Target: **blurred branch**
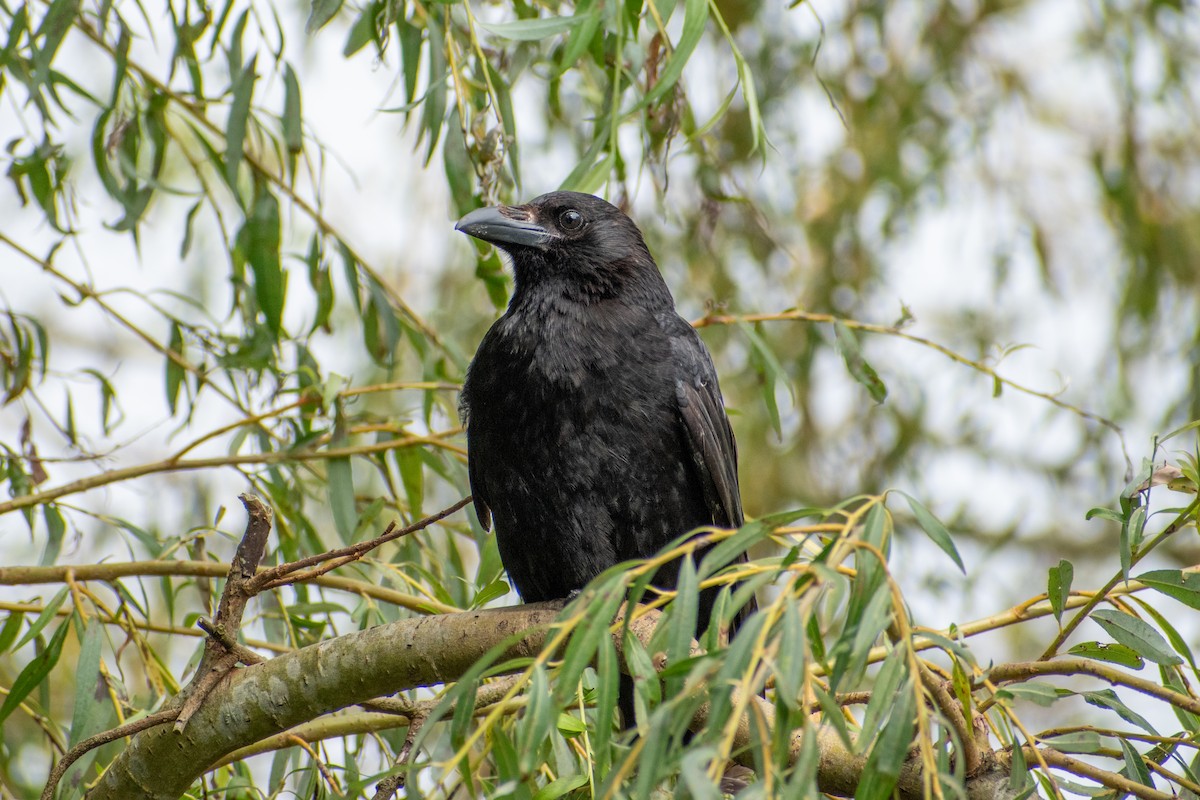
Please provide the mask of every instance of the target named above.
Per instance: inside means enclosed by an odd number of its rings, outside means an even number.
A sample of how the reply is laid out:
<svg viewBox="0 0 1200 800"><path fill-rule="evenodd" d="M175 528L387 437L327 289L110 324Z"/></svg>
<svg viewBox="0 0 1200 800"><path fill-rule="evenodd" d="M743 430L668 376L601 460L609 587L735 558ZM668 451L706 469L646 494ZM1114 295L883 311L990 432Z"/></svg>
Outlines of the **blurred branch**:
<svg viewBox="0 0 1200 800"><path fill-rule="evenodd" d="M114 562L97 564L0 567L0 585L27 585L65 582L70 573L76 581L97 581L112 582L125 577L140 576L199 576L219 578L228 574L229 564L220 562L207 562L164 560L160 561ZM314 581L317 585L366 596L423 614L442 614L456 612L462 610L432 599L413 596L374 583L337 576L323 575Z"/></svg>
<svg viewBox="0 0 1200 800"><path fill-rule="evenodd" d="M955 362L975 370L991 378L996 382L1027 395L1039 398L1080 417L1102 425L1115 433L1120 444L1128 469L1132 474L1132 462L1129 456L1122 429L1112 420L1063 401L1056 394L1040 391L1016 382L999 374L996 369L983 362L968 358L941 344L927 338L908 333L897 327L881 325L840 318L830 314L814 313L796 310L789 310L784 312L737 315L709 314L693 322L693 327L702 328L711 325L724 325L776 321L802 321L826 324L840 323L850 329L897 337L923 346L940 353Z"/></svg>
<svg viewBox="0 0 1200 800"><path fill-rule="evenodd" d="M321 450L288 450L263 453L235 454L218 457L191 459L170 458L161 461L121 468L90 476L56 488L18 497L0 504L0 515L14 511L49 503L61 497L152 474L236 466L248 464L271 464L343 458L423 445L446 446L444 439L462 433L462 428L458 427L444 431L381 442Z"/></svg>

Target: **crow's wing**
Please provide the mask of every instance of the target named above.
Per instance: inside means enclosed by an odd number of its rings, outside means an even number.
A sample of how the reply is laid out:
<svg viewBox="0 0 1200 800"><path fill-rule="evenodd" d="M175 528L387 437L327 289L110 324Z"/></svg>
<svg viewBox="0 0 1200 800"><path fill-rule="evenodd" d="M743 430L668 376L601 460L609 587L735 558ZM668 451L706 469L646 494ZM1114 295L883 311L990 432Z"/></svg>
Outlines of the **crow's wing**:
<svg viewBox="0 0 1200 800"><path fill-rule="evenodd" d="M479 460L474 458L468 458L468 472L469 484L472 490L472 499L478 520L485 531L491 530L491 510L484 496L485 492L482 477L479 473ZM467 384L461 394L458 408L461 424L467 430L468 446L472 437L469 424L469 395L470 377L468 376Z"/></svg>
<svg viewBox="0 0 1200 800"><path fill-rule="evenodd" d="M677 318L680 324L672 326L672 352L676 367L675 391L678 408L691 458L711 512L714 526L739 528L744 522L738 482L736 444L724 407L715 370L708 352L698 335L684 320Z"/></svg>

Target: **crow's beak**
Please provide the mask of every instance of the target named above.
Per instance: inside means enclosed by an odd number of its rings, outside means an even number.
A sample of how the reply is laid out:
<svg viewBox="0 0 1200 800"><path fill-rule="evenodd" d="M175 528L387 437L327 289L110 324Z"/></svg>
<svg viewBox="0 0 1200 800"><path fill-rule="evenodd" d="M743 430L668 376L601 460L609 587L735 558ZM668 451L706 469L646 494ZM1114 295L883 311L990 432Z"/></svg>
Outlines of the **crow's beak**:
<svg viewBox="0 0 1200 800"><path fill-rule="evenodd" d="M504 207L484 207L468 213L456 224L455 229L473 237L498 246L509 244L531 247L541 247L551 240L552 234L545 228L528 219L520 219L530 215L525 209Z"/></svg>

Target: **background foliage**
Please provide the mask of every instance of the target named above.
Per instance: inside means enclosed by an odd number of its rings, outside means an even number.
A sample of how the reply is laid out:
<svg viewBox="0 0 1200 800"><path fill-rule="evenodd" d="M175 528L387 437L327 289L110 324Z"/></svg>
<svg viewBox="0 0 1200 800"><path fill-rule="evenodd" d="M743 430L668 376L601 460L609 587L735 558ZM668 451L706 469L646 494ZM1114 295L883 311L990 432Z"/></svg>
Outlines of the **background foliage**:
<svg viewBox="0 0 1200 800"><path fill-rule="evenodd" d="M210 614L242 521L223 512L241 490L260 494L276 512L267 562L289 561L377 535L389 519L413 522L467 494L456 390L473 347L508 295L499 256L454 241L450 221L478 204L514 201L560 186L601 193L633 212L687 315L706 325L741 448L743 493L752 517L809 508L779 531L752 530L766 591L760 639L692 667L774 684L783 720L803 728L805 704L875 687L875 707L844 721L851 752L869 755L865 796L887 795L913 732L900 709L916 716L925 766L961 781L961 733L919 663L911 625L976 634L1021 620L1000 610L1050 591L1032 616L1073 626L1100 603L1069 588L1127 590L1117 577L1154 570L1138 599L1099 609L1068 643L1054 622L1027 622L965 650L940 638L932 667L944 671L962 708L991 710L994 747L1050 739L1054 752L1083 752L1142 786L1196 791L1193 698L1196 593L1194 509L1164 487L1144 497L1152 461L1179 464L1175 488L1195 489L1194 420L1200 417L1200 157L1200 25L1190 3L933 2L760 4L731 0L444 3L83 2L0 2L0 117L7 185L0 197L0 360L3 566L0 611L0 793L36 796L53 759L72 744L165 702L200 654L196 617ZM464 513L389 545L322 584L299 584L260 595L242 634L264 652L282 652L396 618L511 602L492 540ZM475 793L604 791L602 767L619 762L641 767L624 791L642 795L677 780L693 795L734 739L701 737L666 754L632 749L601 734L605 695L570 693L595 677L543 664L524 676L563 712L488 717L465 769L422 761L427 789L478 778ZM352 794L404 748L404 726L225 767L207 777L209 787ZM985 684L987 662L1024 663L1094 639L1136 653L1166 697L1084 681L1049 684L1017 669L1010 690ZM677 733L706 692L675 673L675 704L644 697L658 724ZM421 758L446 759L461 745L467 719L427 728ZM759 743L757 771L809 787L811 756L768 769ZM67 784L75 792L121 749L115 744L91 753ZM132 561L130 569L82 581L68 567ZM784 647L790 671L767 668ZM531 757L518 743L548 742ZM828 574L802 569L815 555Z"/></svg>

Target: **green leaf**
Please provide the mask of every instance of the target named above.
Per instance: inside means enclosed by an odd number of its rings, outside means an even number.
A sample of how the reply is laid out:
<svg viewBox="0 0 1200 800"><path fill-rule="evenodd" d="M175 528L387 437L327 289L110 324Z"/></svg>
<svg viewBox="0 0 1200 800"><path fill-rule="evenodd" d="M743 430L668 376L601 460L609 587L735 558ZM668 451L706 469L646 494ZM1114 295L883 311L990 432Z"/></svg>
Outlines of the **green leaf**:
<svg viewBox="0 0 1200 800"><path fill-rule="evenodd" d="M1127 776L1150 788L1155 788L1155 784L1151 778L1149 771L1143 759L1125 738L1118 739L1121 746L1126 767L1125 771Z"/></svg>
<svg viewBox="0 0 1200 800"><path fill-rule="evenodd" d="M568 777L559 778L541 787L533 796L532 800L554 800L588 784L588 777L584 775L576 775Z"/></svg>
<svg viewBox="0 0 1200 800"><path fill-rule="evenodd" d="M284 78L285 92L284 109L281 121L284 141L289 151L294 154L300 152L303 146L301 93L296 74L289 63L285 69Z"/></svg>
<svg viewBox="0 0 1200 800"><path fill-rule="evenodd" d="M0 628L0 654L7 652L12 645L18 635L25 616L23 612L11 612L8 616L2 628Z"/></svg>
<svg viewBox="0 0 1200 800"><path fill-rule="evenodd" d="M356 53L378 36L375 22L378 10L376 3L367 4L352 26L343 49L343 57L349 57Z"/></svg>
<svg viewBox="0 0 1200 800"><path fill-rule="evenodd" d="M281 230L279 202L270 191L264 189L258 196L252 210L243 227L245 254L254 275L254 284L256 300L273 334L278 337L283 335L282 316L285 301L286 285L280 259Z"/></svg>
<svg viewBox="0 0 1200 800"><path fill-rule="evenodd" d="M1085 642L1073 646L1068 650L1069 654L1120 665L1133 669L1142 669L1146 663L1133 649L1121 644L1115 644L1095 642Z"/></svg>
<svg viewBox="0 0 1200 800"><path fill-rule="evenodd" d="M239 168L244 155L244 144L254 85L257 78L255 70L257 56L253 56L246 64L242 70L233 80L231 101L229 115L226 126L225 146L225 178L231 189L237 194L237 181Z"/></svg>
<svg viewBox="0 0 1200 800"><path fill-rule="evenodd" d="M772 349L760 332L760 326L739 322L739 328L747 337L751 345L751 363L762 380L762 396L773 427L777 436L782 436L781 418L776 399L776 383L782 381L791 394L792 389L788 376Z"/></svg>
<svg viewBox="0 0 1200 800"><path fill-rule="evenodd" d="M962 560L945 526L923 505L913 497L906 493L900 492L906 499L918 524L930 539L951 558L961 571L965 574L966 570Z"/></svg>
<svg viewBox="0 0 1200 800"><path fill-rule="evenodd" d="M1056 619L1061 624L1062 614L1070 595L1070 591L1073 579L1073 566L1070 561L1060 560L1059 564L1055 567L1050 568L1048 580L1048 597Z"/></svg>
<svg viewBox="0 0 1200 800"><path fill-rule="evenodd" d="M583 733L587 731L588 727L586 722L575 716L564 712L560 712L556 724L557 730L563 735L569 738Z"/></svg>
<svg viewBox="0 0 1200 800"><path fill-rule="evenodd" d="M1095 621L1118 642L1131 648L1140 655L1153 662L1162 665L1180 664L1184 660L1172 652L1163 636L1147 623L1129 614L1117 610L1103 609L1092 613L1091 617Z"/></svg>
<svg viewBox="0 0 1200 800"><path fill-rule="evenodd" d="M674 87L680 78L684 68L703 35L708 18L709 8L707 0L685 0L683 28L677 41L659 71L657 80L638 105L638 109L647 107L654 103Z"/></svg>
<svg viewBox="0 0 1200 800"><path fill-rule="evenodd" d="M1176 569L1164 569L1151 571L1138 576L1134 579L1157 591L1183 603L1194 609L1200 610L1200 573L1193 571L1186 572Z"/></svg>
<svg viewBox="0 0 1200 800"><path fill-rule="evenodd" d="M172 320L169 340L167 348L168 352L165 358L165 378L166 392L169 410L172 415L176 413L178 395L184 376L184 369L177 359L172 357L173 355L182 360L184 349L182 331L177 321Z"/></svg>
<svg viewBox="0 0 1200 800"><path fill-rule="evenodd" d="M855 793L856 800L883 800L890 797L899 777L900 771L907 757L915 725L915 719L912 681L911 677L900 687L888 719L872 747L862 774L863 778Z"/></svg>
<svg viewBox="0 0 1200 800"><path fill-rule="evenodd" d="M1195 660L1190 648L1183 637L1162 613L1144 600L1134 595L1129 598L1139 605L1148 616L1159 626L1176 653L1184 658L1194 671L1196 667Z"/></svg>
<svg viewBox="0 0 1200 800"><path fill-rule="evenodd" d="M557 717L545 667L539 664L533 668L529 686L526 692L527 704L518 725L518 749L521 774L530 774L536 769L542 745L548 737Z"/></svg>
<svg viewBox="0 0 1200 800"><path fill-rule="evenodd" d="M108 707L104 701L107 696L107 685L100 671L103 631L98 619L94 616L89 619L82 641L75 676L75 695L69 746L74 746L87 737L99 732L106 721Z"/></svg>
<svg viewBox="0 0 1200 800"><path fill-rule="evenodd" d="M1139 549L1142 539L1146 518L1146 508L1143 504L1134 507L1128 519L1122 525L1119 542L1119 550L1122 573L1123 578L1128 582L1134 554Z"/></svg>
<svg viewBox="0 0 1200 800"><path fill-rule="evenodd" d="M1124 523L1124 516L1119 512L1109 509L1101 507L1094 507L1087 512L1085 516L1086 521L1097 517L1120 523Z"/></svg>
<svg viewBox="0 0 1200 800"><path fill-rule="evenodd" d="M344 543L352 542L356 530L358 517L356 507L351 459L346 457L328 459L326 480L330 509L339 535ZM331 447L337 449L345 446L348 440L345 434L345 420L339 404L335 418L334 434L330 443Z"/></svg>
<svg viewBox="0 0 1200 800"><path fill-rule="evenodd" d="M60 589L34 621L21 639L12 648L16 651L38 636L41 632L56 615L68 595L69 587L64 587Z"/></svg>
<svg viewBox="0 0 1200 800"><path fill-rule="evenodd" d="M877 404L884 402L887 396L887 387L863 356L856 335L840 320L834 323L836 349L842 357L851 376L868 390L869 394Z"/></svg>
<svg viewBox="0 0 1200 800"><path fill-rule="evenodd" d="M1032 702L1040 706L1048 707L1062 697L1070 693L1061 692L1051 684L1039 681L1027 681L1023 683L1008 685L996 692L996 696L1002 698L1007 695Z"/></svg>
<svg viewBox="0 0 1200 800"><path fill-rule="evenodd" d="M604 648L603 640L608 639L611 648L610 626L617 611L625 597L623 573L613 570L603 579L597 579L563 611L564 619L577 612L577 605L586 606L586 616L570 637L559 670L556 691L557 695L556 702L561 706L572 696L585 668L591 663L598 648Z"/></svg>
<svg viewBox="0 0 1200 800"><path fill-rule="evenodd" d="M1140 728L1150 734L1157 736L1158 732L1145 718L1131 709L1121 700L1114 690L1106 689L1102 690L1083 692L1079 695L1091 705L1113 711L1126 721Z"/></svg>
<svg viewBox="0 0 1200 800"><path fill-rule="evenodd" d="M516 41L538 41L564 33L584 21L585 17L576 15L568 17L554 17L520 20L502 23L487 23L477 20L475 24L496 36Z"/></svg>
<svg viewBox="0 0 1200 800"><path fill-rule="evenodd" d="M394 451L397 463L405 491L409 513L415 520L423 517L424 479L424 463L420 451L415 448L402 448Z"/></svg>
<svg viewBox="0 0 1200 800"><path fill-rule="evenodd" d="M48 504L43 507L43 515L48 534L47 543L40 561L42 567L56 563L61 550L66 529L66 522L59 508L53 504Z"/></svg>
<svg viewBox="0 0 1200 800"><path fill-rule="evenodd" d="M0 725L4 722L7 718L32 691L40 686L58 661L70 625L70 621L64 621L55 632L47 646L32 659L20 673L13 683L3 704L0 708Z"/></svg>
<svg viewBox="0 0 1200 800"><path fill-rule="evenodd" d="M895 697L907 675L904 650L898 648L889 653L876 677L865 712L860 736L857 745L862 752L872 744L880 731L880 723L890 711Z"/></svg>
<svg viewBox="0 0 1200 800"><path fill-rule="evenodd" d="M1042 740L1043 744L1065 753L1085 754L1098 752L1104 747L1100 737L1097 733L1089 731L1080 731L1049 737Z"/></svg>
<svg viewBox="0 0 1200 800"><path fill-rule="evenodd" d="M342 4L342 0L313 0L311 11L306 24L306 33L311 35L328 23L337 14Z"/></svg>

